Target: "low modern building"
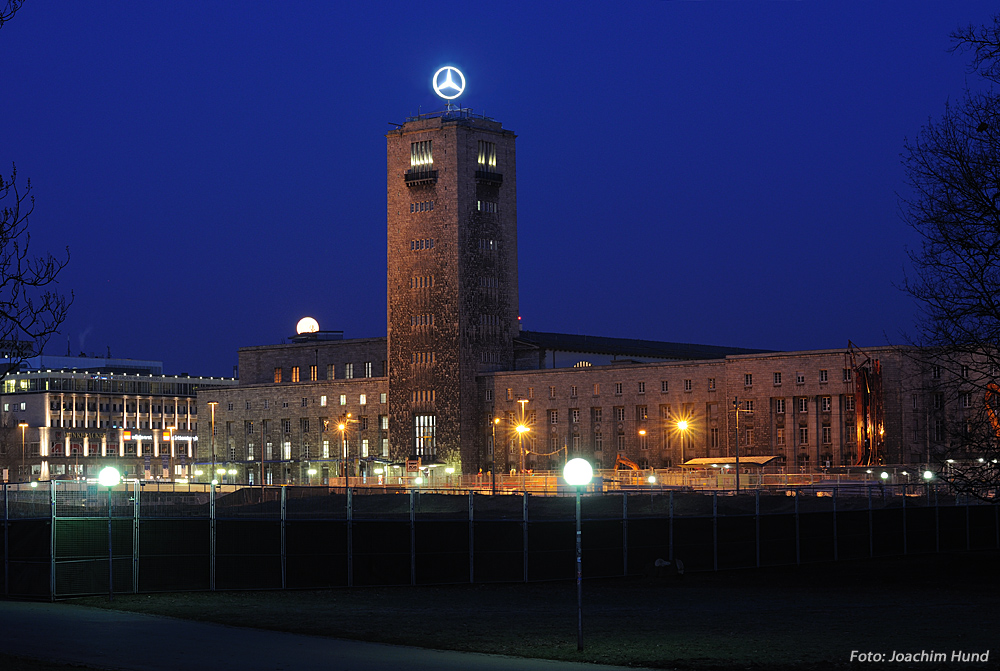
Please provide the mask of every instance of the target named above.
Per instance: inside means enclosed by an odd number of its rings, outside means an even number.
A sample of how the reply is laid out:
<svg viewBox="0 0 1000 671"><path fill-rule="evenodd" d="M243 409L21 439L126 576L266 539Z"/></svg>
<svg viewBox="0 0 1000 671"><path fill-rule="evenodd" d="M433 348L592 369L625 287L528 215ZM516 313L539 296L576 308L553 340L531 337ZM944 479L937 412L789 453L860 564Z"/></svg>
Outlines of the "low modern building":
<svg viewBox="0 0 1000 671"><path fill-rule="evenodd" d="M173 480L191 477L197 448L199 415L198 390L234 386L235 379L121 372L125 370L162 370L162 363L82 357L58 357L63 369L21 370L5 377L0 398L0 464L5 482L22 482L31 480L91 478L107 465L115 465L125 476L147 480Z"/></svg>

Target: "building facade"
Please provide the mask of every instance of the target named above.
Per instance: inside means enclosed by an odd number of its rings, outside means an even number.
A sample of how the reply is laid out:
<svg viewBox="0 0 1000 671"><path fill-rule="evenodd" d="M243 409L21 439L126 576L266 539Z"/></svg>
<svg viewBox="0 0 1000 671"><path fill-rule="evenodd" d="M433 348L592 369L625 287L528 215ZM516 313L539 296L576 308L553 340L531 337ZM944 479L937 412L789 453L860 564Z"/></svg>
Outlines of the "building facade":
<svg viewBox="0 0 1000 671"><path fill-rule="evenodd" d="M126 477L148 480L178 480L192 477L197 450L198 424L205 412L199 413L198 390L233 386L236 379L141 374L65 369L61 370L28 370L10 374L4 379L0 405L0 465L6 482L25 482L33 480L94 478L104 466L113 465ZM78 360L76 364L96 366L100 360Z"/></svg>
<svg viewBox="0 0 1000 671"><path fill-rule="evenodd" d="M387 338L329 341L304 336L289 344L240 349L240 386L201 393L217 406L215 446L222 444L223 470L249 482L325 482L335 475L371 475L408 461L450 467L459 472L553 468L572 455L585 456L607 469L621 457L648 468L673 468L692 458L774 455L788 472L848 466L869 460L901 464L927 463L946 438L940 428L956 409L930 392L928 373L904 350L876 347L865 354L879 366L877 395L856 385L857 364L850 349L776 352L729 347L520 331L518 309L515 135L496 121L453 107L443 112L410 118L387 135ZM201 422L199 460L208 464L212 437ZM876 398L877 416L855 406L860 397Z"/></svg>

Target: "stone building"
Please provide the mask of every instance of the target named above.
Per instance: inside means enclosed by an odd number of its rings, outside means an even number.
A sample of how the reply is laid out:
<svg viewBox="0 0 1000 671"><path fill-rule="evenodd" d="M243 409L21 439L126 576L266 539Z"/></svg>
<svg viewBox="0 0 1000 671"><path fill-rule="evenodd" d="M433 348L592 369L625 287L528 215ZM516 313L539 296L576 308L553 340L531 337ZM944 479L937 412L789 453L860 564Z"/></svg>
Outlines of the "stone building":
<svg viewBox="0 0 1000 671"><path fill-rule="evenodd" d="M464 471L521 468L550 469L574 453L590 457L598 467L611 468L619 455L648 468L674 467L691 458L774 454L788 471L853 465L859 458L856 390L849 350L777 352L730 347L520 331L518 312L515 135L495 120L450 107L442 112L412 117L387 134L387 338L348 340L305 335L286 345L241 348L239 354L240 386L201 394L218 405L215 441L226 469L269 482L322 482L333 474L370 475L411 459ZM891 463L927 462L932 443L926 397L926 375L903 351L877 347L868 351L882 366L878 427L881 459ZM199 459L208 463L210 440L202 421ZM517 425L530 429L516 435Z"/></svg>

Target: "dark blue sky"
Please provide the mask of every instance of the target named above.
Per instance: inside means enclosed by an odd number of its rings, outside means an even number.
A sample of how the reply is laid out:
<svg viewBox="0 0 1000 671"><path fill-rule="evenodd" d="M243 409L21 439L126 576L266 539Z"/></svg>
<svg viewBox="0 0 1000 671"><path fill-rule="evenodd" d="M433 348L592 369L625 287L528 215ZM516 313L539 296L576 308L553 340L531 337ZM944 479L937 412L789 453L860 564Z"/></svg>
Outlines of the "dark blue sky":
<svg viewBox="0 0 1000 671"><path fill-rule="evenodd" d="M494 3L58 2L31 0L0 32L0 168L16 161L20 178L31 177L37 204L32 223L35 252L70 245L73 258L60 284L77 295L70 318L46 352L90 352L164 360L167 372L231 375L237 347L280 342L304 314L349 337L385 335L385 132L409 115L442 107L430 88L430 74L443 63L461 67L469 80L462 104L496 118L518 134L520 305L525 329L779 349L813 349L898 342L913 323L914 306L897 288L914 235L899 220L896 193L904 189L899 157L902 144L971 81L965 56L947 53L949 33L961 24L988 22L998 6L986 1L772 2L735 1L542 3L539 10Z"/></svg>

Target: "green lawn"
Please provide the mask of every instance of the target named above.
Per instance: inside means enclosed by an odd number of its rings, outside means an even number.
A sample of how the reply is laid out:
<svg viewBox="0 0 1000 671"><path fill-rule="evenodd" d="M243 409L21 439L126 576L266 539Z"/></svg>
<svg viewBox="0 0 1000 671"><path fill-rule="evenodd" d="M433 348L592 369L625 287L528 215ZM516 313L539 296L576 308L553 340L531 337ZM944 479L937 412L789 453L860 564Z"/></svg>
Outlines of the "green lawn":
<svg viewBox="0 0 1000 671"><path fill-rule="evenodd" d="M184 593L116 597L112 605L102 598L76 599L75 603L292 632L438 648L612 664L686 669L761 668L849 669L851 651L914 651L991 650L991 664L1000 654L1000 640L993 615L1000 609L996 577L1000 552L982 552L935 555L795 567L593 581L584 582L584 652L576 650L576 597L573 583L518 584L432 587L354 588L315 591ZM972 668L922 663L913 668Z"/></svg>

